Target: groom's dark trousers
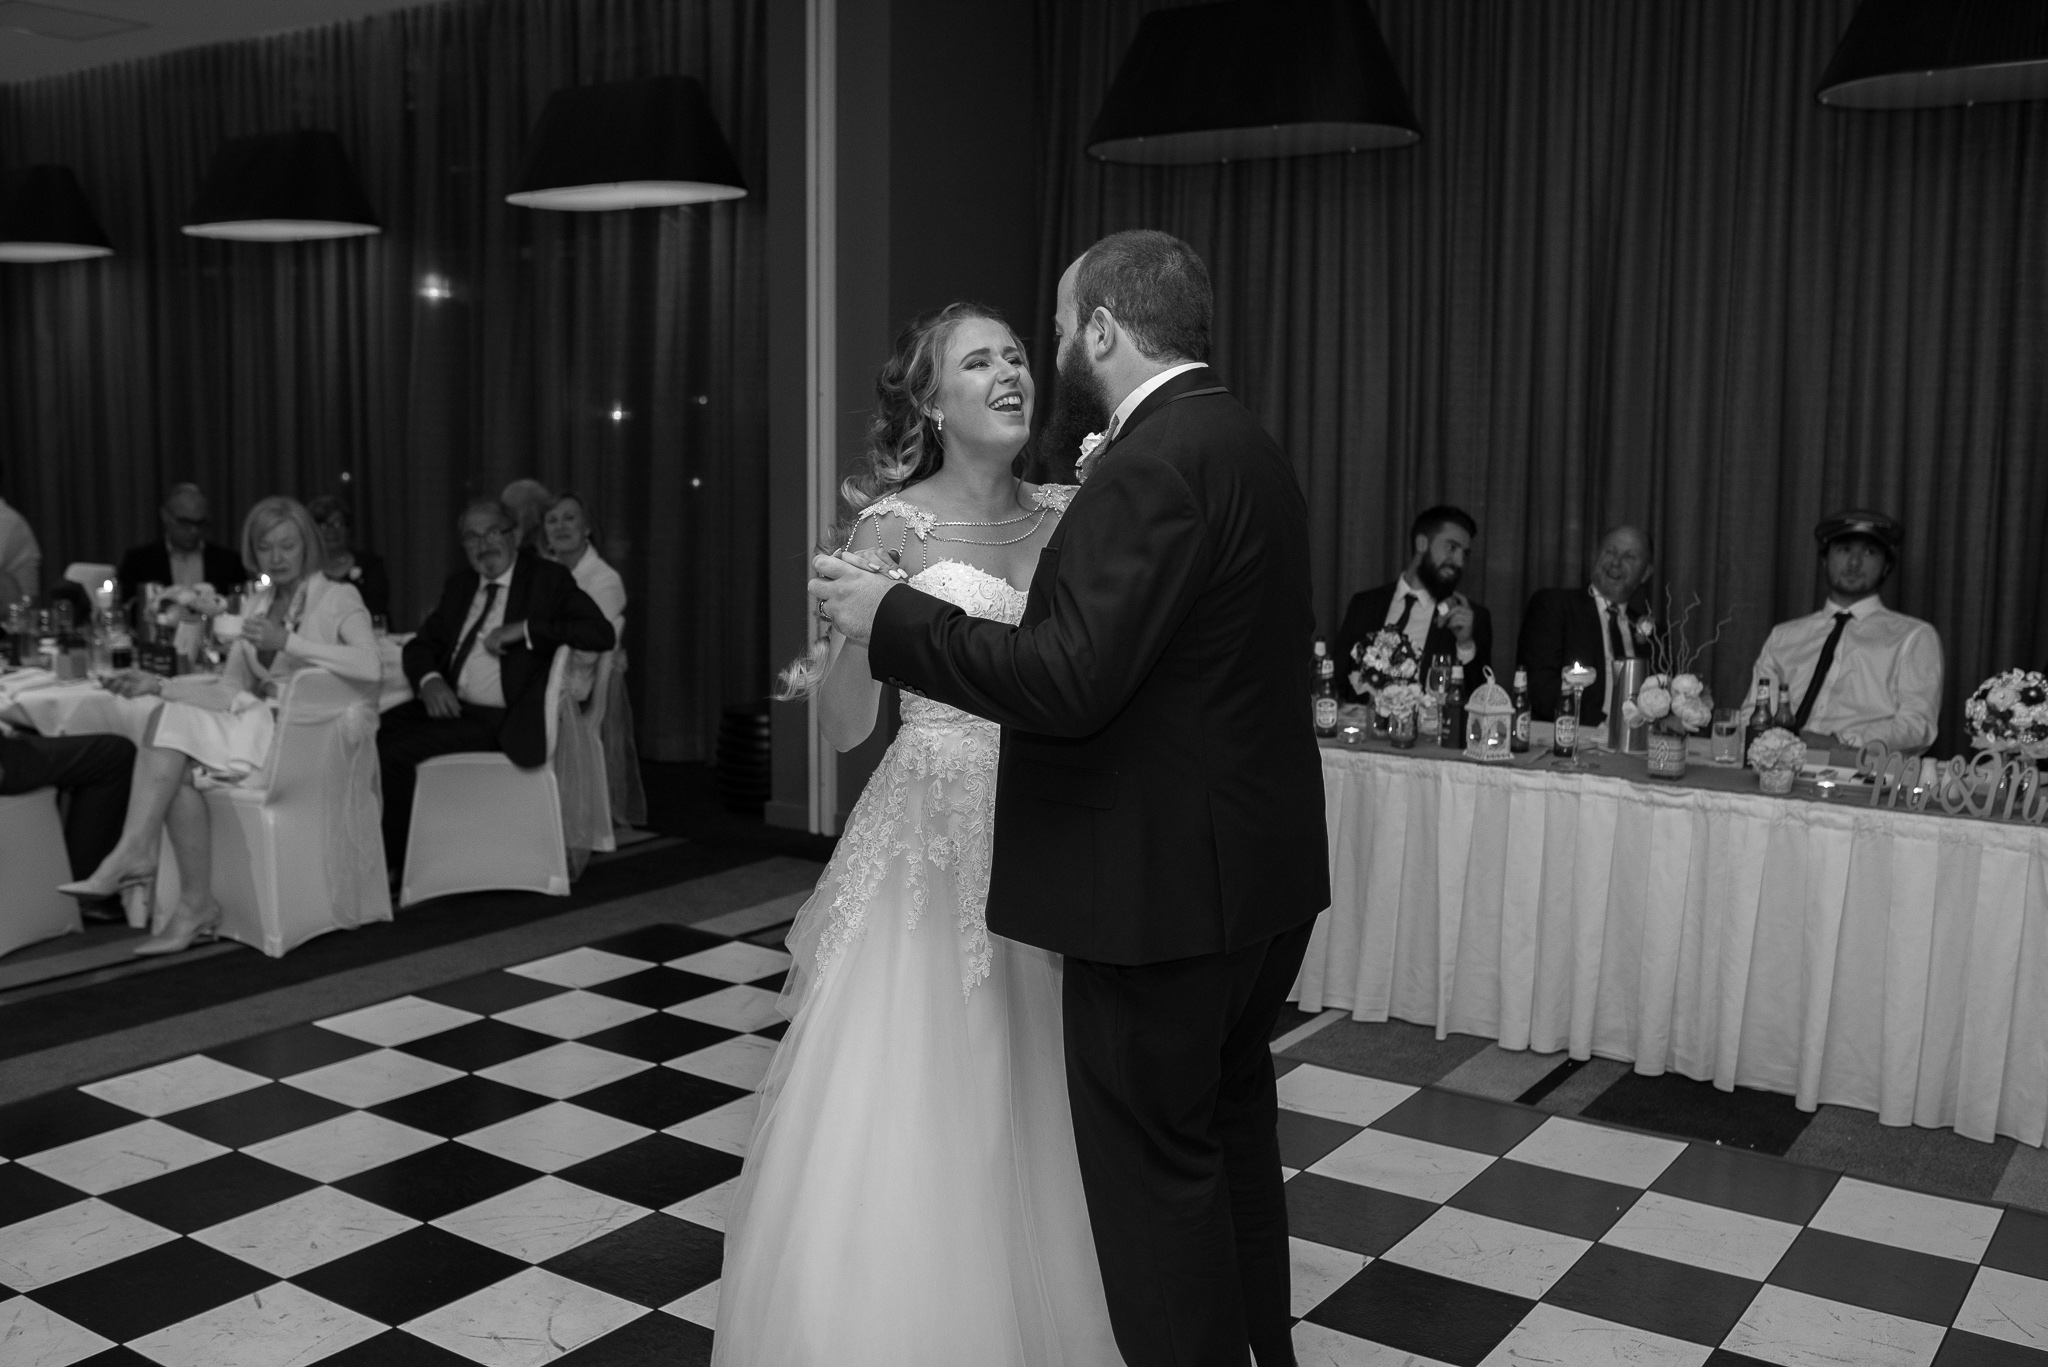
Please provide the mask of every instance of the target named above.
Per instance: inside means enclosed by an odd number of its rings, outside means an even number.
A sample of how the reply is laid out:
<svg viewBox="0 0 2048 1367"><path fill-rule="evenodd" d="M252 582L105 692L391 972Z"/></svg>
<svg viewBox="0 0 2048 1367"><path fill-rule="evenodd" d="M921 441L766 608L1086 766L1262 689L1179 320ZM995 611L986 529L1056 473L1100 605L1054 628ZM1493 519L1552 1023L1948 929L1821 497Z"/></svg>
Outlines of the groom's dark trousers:
<svg viewBox="0 0 2048 1367"><path fill-rule="evenodd" d="M1201 368L1172 377L1142 400L1093 469L1040 558L1020 627L977 618L905 586L889 590L877 615L869 658L877 676L1004 725L988 918L991 931L1065 954L1065 1042L1077 1147L1113 1328L1128 1367L1243 1367L1248 1344L1262 1367L1292 1365L1285 1206L1276 1137L1277 1107L1268 1038L1301 961L1313 919L1329 902L1323 790L1309 707L1313 632L1305 506L1288 462L1256 421Z"/></svg>

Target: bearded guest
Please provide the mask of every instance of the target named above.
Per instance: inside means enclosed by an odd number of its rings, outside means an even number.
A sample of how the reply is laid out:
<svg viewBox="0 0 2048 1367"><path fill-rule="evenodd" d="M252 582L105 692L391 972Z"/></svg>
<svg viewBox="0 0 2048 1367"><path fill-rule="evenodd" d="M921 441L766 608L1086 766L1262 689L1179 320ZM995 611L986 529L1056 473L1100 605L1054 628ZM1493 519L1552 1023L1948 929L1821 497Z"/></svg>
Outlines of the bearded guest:
<svg viewBox="0 0 2048 1367"><path fill-rule="evenodd" d="M1466 697L1485 681L1484 670L1492 664L1492 630L1490 612L1458 590L1478 528L1475 520L1463 510L1448 505L1429 508L1417 517L1411 528L1412 559L1396 581L1355 594L1351 600L1334 642L1339 698L1347 703L1368 701L1350 684L1359 648L1381 629L1390 628L1405 635L1422 661L1436 659L1463 665Z"/></svg>
<svg viewBox="0 0 2048 1367"><path fill-rule="evenodd" d="M1535 720L1554 721L1562 691L1562 670L1576 662L1598 670L1598 677L1581 698L1581 721L1590 726L1605 722L1608 685L1616 663L1646 654L1652 619L1641 591L1654 565L1651 539L1637 527L1625 525L1610 530L1600 541L1589 583L1582 588L1548 588L1536 590L1525 607L1515 658L1528 671L1531 712Z"/></svg>

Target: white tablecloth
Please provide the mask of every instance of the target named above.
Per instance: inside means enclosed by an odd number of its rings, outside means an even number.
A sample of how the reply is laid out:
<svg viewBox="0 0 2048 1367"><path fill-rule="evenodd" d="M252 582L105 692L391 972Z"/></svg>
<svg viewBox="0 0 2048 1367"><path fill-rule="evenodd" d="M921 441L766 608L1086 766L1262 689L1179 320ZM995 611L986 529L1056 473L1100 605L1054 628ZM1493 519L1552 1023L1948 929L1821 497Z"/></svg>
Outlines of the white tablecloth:
<svg viewBox="0 0 2048 1367"><path fill-rule="evenodd" d="M1634 1061L1637 1070L1790 1093L1803 1110L1828 1102L1875 1110L1883 1123L1947 1126L1982 1141L2001 1133L2041 1145L2048 1113L2048 830L2025 826L1676 787L1587 774L1497 768L1368 750L1323 751L1334 904L1318 921L1296 992L1303 1010L1343 1007L1361 1021L1394 1018L1495 1038L1505 1047Z"/></svg>
<svg viewBox="0 0 2048 1367"><path fill-rule="evenodd" d="M56 682L46 674L22 672L0 678L0 720L48 736L116 734L140 745L150 719L159 704L155 698L122 698L87 680Z"/></svg>

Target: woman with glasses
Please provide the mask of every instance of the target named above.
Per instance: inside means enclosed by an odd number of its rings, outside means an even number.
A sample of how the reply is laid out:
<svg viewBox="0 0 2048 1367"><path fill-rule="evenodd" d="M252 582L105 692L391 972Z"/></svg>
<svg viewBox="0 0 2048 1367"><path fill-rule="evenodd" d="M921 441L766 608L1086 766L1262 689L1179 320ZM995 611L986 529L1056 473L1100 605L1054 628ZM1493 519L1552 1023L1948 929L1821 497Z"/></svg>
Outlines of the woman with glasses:
<svg viewBox="0 0 2048 1367"><path fill-rule="evenodd" d="M388 617L390 588L385 564L381 556L354 545L352 517L345 504L333 495L322 495L309 500L306 506L320 532L324 558L323 574L333 582L353 584L373 619Z"/></svg>

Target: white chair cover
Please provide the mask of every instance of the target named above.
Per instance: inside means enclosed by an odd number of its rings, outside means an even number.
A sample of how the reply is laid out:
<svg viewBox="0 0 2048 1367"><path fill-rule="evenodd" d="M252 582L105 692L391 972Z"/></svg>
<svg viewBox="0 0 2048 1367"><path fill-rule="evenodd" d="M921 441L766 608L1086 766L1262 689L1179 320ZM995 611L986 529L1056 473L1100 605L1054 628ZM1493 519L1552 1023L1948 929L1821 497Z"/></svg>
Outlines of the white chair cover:
<svg viewBox="0 0 2048 1367"><path fill-rule="evenodd" d="M613 666L607 678L601 675L597 683L604 691L604 711L599 729L604 751L612 817L615 823L631 827L645 826L648 820L646 797L640 773L634 734L634 717L626 689L627 653L622 644L613 653Z"/></svg>
<svg viewBox="0 0 2048 1367"><path fill-rule="evenodd" d="M77 901L55 890L71 878L55 788L47 788L0 798L0 913L0 955L38 941L83 929Z"/></svg>
<svg viewBox="0 0 2048 1367"><path fill-rule="evenodd" d="M601 731L605 719L608 680L611 674L613 651L598 655L590 676L581 680L588 688L582 699L566 687L560 703L559 736L553 759L561 800L564 843L569 850L604 851L615 850L606 757ZM572 654L570 677L572 684L578 679L577 658Z"/></svg>

